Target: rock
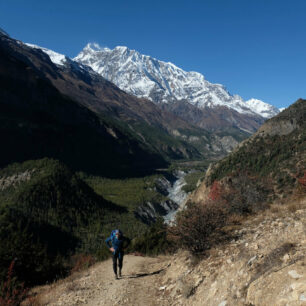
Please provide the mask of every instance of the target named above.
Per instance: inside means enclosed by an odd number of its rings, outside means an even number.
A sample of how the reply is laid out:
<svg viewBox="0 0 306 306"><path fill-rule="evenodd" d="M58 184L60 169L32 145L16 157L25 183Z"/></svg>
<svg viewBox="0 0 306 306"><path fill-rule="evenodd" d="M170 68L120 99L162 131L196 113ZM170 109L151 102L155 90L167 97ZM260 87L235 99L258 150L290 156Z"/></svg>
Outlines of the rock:
<svg viewBox="0 0 306 306"><path fill-rule="evenodd" d="M291 284L290 288L292 289L292 293L291 294L294 300L300 300L300 299L305 297L306 289L306 283L301 283L295 283Z"/></svg>
<svg viewBox="0 0 306 306"><path fill-rule="evenodd" d="M219 306L226 306L227 305L227 301L225 300L223 301L222 302L217 305Z"/></svg>
<svg viewBox="0 0 306 306"><path fill-rule="evenodd" d="M290 258L289 254L285 254L283 257L283 261L284 263L288 263L290 259Z"/></svg>
<svg viewBox="0 0 306 306"><path fill-rule="evenodd" d="M194 286L197 287L202 283L204 279L203 276L198 276L196 280L195 279L195 283Z"/></svg>
<svg viewBox="0 0 306 306"><path fill-rule="evenodd" d="M163 286L159 288L160 291L164 290L168 287L165 286Z"/></svg>
<svg viewBox="0 0 306 306"><path fill-rule="evenodd" d="M292 278L297 279L301 278L303 276L299 274L295 271L297 270L290 270L288 273Z"/></svg>
<svg viewBox="0 0 306 306"><path fill-rule="evenodd" d="M249 260L247 263L248 267L249 265L250 267L257 258L257 255L254 256L250 259Z"/></svg>
<svg viewBox="0 0 306 306"><path fill-rule="evenodd" d="M306 294L304 293L300 295L299 300L302 301L306 301Z"/></svg>

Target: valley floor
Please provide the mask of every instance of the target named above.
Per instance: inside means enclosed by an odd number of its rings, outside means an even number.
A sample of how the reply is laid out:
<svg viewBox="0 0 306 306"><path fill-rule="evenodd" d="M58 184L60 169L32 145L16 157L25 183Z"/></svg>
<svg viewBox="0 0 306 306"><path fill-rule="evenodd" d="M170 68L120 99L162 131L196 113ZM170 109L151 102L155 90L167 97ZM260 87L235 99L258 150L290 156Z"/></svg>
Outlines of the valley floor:
<svg viewBox="0 0 306 306"><path fill-rule="evenodd" d="M206 256L197 260L187 252L180 252L171 256L159 256L155 258L126 255L124 261L123 278L118 280L114 280L111 260L99 263L85 271L74 274L69 277L54 284L34 289L38 294L36 299L38 304L43 305L179 305L214 305L218 306L233 305L257 305L264 306L306 305L306 199L293 203L273 206L262 214L248 218L241 225L231 229L232 236L228 244L216 247L210 250Z"/></svg>

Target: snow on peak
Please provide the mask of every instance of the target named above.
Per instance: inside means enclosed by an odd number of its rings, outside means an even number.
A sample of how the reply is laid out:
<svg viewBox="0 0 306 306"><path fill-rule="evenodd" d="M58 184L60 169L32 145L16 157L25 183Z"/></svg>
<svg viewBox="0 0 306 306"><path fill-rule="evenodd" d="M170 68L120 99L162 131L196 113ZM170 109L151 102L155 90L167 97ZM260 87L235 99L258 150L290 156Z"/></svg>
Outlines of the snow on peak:
<svg viewBox="0 0 306 306"><path fill-rule="evenodd" d="M245 102L250 109L259 114L263 117L266 118L270 118L274 116L280 112L281 111L277 108L269 104L257 99L251 98L253 99L250 99Z"/></svg>
<svg viewBox="0 0 306 306"><path fill-rule="evenodd" d="M164 62L130 49L124 46L118 46L113 49L103 48L99 47L87 46L73 59L76 61L90 67L105 78L114 83L121 89L139 97L144 97L149 99L156 103L170 103L177 100L184 100L200 108L222 106L234 109L238 112L253 115L258 115L268 118L278 113L278 109L260 100L252 99L246 102L238 95L231 95L223 84L213 84L207 81L203 75L195 71L187 72L169 62Z"/></svg>
<svg viewBox="0 0 306 306"><path fill-rule="evenodd" d="M88 43L83 50L96 52L104 50L109 50L109 48L100 46L98 43L94 42L95 43Z"/></svg>
<svg viewBox="0 0 306 306"><path fill-rule="evenodd" d="M39 49L41 50L49 56L51 61L55 64L60 66L64 66L67 61L67 57L64 55L56 52L49 49L32 44L26 43L26 45L30 47L35 49Z"/></svg>

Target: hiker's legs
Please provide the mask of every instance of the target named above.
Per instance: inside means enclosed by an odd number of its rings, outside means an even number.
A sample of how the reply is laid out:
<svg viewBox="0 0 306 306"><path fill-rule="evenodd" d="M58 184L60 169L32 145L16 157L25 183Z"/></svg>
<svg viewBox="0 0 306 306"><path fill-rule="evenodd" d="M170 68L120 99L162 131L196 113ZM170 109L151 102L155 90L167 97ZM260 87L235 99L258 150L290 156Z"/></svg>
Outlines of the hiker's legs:
<svg viewBox="0 0 306 306"><path fill-rule="evenodd" d="M119 260L118 259L119 263L119 270L121 271L123 264L123 255L118 258Z"/></svg>
<svg viewBox="0 0 306 306"><path fill-rule="evenodd" d="M113 270L116 275L117 275L117 263L118 255L113 255Z"/></svg>
<svg viewBox="0 0 306 306"><path fill-rule="evenodd" d="M119 277L121 277L121 273L123 264L123 255L125 254L121 253L120 253L118 257L119 267Z"/></svg>

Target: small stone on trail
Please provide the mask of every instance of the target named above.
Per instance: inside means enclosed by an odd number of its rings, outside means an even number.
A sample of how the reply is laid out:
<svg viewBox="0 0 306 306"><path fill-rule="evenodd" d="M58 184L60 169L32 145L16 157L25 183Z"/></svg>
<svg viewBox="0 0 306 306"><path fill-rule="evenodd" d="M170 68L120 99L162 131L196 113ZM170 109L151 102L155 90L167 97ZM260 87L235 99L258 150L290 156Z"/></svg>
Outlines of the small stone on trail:
<svg viewBox="0 0 306 306"><path fill-rule="evenodd" d="M290 258L289 254L285 254L283 257L283 260L286 264L290 259Z"/></svg>
<svg viewBox="0 0 306 306"><path fill-rule="evenodd" d="M250 265L248 266L252 265L255 260L256 260L257 256L257 255L253 256L247 263L247 265Z"/></svg>
<svg viewBox="0 0 306 306"><path fill-rule="evenodd" d="M306 301L306 294L301 294L299 298L300 301Z"/></svg>
<svg viewBox="0 0 306 306"><path fill-rule="evenodd" d="M288 273L292 278L297 279L302 277L303 276L299 274L294 270L290 270Z"/></svg>

